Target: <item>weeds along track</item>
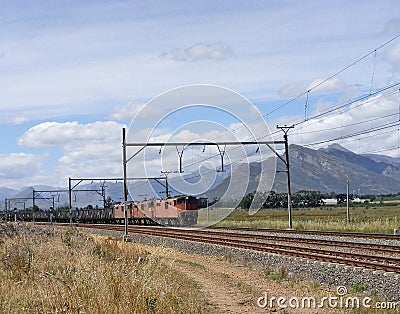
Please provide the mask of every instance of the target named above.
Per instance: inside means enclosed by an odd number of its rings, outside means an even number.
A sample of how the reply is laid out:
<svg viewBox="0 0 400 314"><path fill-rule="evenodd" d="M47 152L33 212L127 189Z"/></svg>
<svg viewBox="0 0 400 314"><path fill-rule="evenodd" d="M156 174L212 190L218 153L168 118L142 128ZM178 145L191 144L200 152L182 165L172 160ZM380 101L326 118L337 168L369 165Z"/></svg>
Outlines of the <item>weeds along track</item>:
<svg viewBox="0 0 400 314"><path fill-rule="evenodd" d="M182 240L192 241L238 248L310 259L320 261L360 267L388 272L400 273L400 245L368 243L348 241L342 241L325 239L284 237L250 233L237 233L219 230L201 229L200 230L176 228L152 227L129 226L130 233L152 236L164 237ZM117 231L122 232L125 227L118 225L78 224L77 227L100 229Z"/></svg>

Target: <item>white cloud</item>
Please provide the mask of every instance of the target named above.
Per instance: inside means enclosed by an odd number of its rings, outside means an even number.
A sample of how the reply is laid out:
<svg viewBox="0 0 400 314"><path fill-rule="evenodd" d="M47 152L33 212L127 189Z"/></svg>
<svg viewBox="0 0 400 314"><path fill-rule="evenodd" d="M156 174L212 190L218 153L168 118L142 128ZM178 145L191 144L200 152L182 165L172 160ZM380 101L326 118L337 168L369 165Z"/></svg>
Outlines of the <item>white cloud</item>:
<svg viewBox="0 0 400 314"><path fill-rule="evenodd" d="M226 58L232 55L232 51L230 47L226 45L222 44L217 44L213 45L209 44L198 44L193 46L186 49L185 54L190 61L213 60L221 60Z"/></svg>
<svg viewBox="0 0 400 314"><path fill-rule="evenodd" d="M33 173L37 172L40 168L41 162L44 157L31 154L21 153L12 153L0 155L0 180L19 180L25 178L31 177Z"/></svg>
<svg viewBox="0 0 400 314"><path fill-rule="evenodd" d="M18 125L25 123L28 120L26 116L22 115L19 115L12 118L8 119L1 120L3 121L0 121L5 124Z"/></svg>
<svg viewBox="0 0 400 314"><path fill-rule="evenodd" d="M147 118L153 116L158 116L164 112L168 112L169 107L172 104L163 104L163 106L157 106L141 103L131 102L127 104L119 107L115 109L111 115L111 119L122 121L129 122L133 119L140 114L140 119Z"/></svg>
<svg viewBox="0 0 400 314"><path fill-rule="evenodd" d="M297 96L307 92L309 89L314 94L335 92L340 91L346 89L347 85L337 77L335 77L325 81L327 79L318 78L313 80L307 85L303 83L297 82L290 83L282 87L279 91L279 95L283 97L289 98L293 98Z"/></svg>
<svg viewBox="0 0 400 314"><path fill-rule="evenodd" d="M181 62L194 62L210 60L222 60L232 56L232 49L228 45L222 44L208 44L200 43L187 48L182 50L177 48L173 49L164 52L159 56L163 59L171 60Z"/></svg>
<svg viewBox="0 0 400 314"><path fill-rule="evenodd" d="M325 81L325 79L318 78L320 79L315 79L308 85L307 90L309 90L313 89L312 92L319 93L324 93L333 92L344 89L346 86L346 84L336 77L335 77Z"/></svg>
<svg viewBox="0 0 400 314"><path fill-rule="evenodd" d="M107 142L118 139L121 139L121 131L122 125L112 121L97 122L85 124L81 124L75 121L73 122L67 122L63 123L53 122L48 122L42 123L31 128L26 132L23 135L18 142L20 146L35 147L39 147L54 146L58 145L62 146L70 142Z"/></svg>
<svg viewBox="0 0 400 314"><path fill-rule="evenodd" d="M306 91L306 87L305 84L301 83L290 83L286 85L279 90L279 95L282 97L288 98L292 98L297 96L305 92Z"/></svg>
<svg viewBox="0 0 400 314"><path fill-rule="evenodd" d="M49 151L52 146L59 146L63 151L63 155L59 158L58 163L52 171L58 173L59 177L62 182L66 182L67 178L75 176L79 177L92 176L98 177L121 176L122 170L121 158L122 154L121 144L122 140L122 127L126 126L112 121L98 121L93 123L83 124L76 122L67 122L63 123L49 122L42 123L31 128L19 139L19 144L23 146L45 148ZM38 169L38 164L34 169Z"/></svg>

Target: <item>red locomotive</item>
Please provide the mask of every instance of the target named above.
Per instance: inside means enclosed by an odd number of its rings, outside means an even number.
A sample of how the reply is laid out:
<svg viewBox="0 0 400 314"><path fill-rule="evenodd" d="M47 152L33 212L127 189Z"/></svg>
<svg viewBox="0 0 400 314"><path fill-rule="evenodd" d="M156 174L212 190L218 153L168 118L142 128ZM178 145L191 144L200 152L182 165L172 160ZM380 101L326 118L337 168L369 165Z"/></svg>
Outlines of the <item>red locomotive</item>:
<svg viewBox="0 0 400 314"><path fill-rule="evenodd" d="M193 196L178 196L165 199L160 199L146 200L138 202L126 202L128 219L130 224L152 224L156 223L164 225L175 226L188 226L195 225L197 222L198 212L197 211L198 207L197 198ZM124 203L114 205L113 210L113 216L116 222L122 223L124 219Z"/></svg>

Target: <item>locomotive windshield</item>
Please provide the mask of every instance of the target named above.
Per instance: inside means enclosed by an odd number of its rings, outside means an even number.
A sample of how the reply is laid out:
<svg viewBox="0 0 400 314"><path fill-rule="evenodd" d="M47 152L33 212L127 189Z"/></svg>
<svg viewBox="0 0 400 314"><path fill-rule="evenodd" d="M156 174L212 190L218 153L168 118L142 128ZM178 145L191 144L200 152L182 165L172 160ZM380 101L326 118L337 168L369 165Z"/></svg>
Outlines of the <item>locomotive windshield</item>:
<svg viewBox="0 0 400 314"><path fill-rule="evenodd" d="M177 204L183 205L187 204L185 205L193 204L197 204L197 200L196 197L195 197L189 196L191 197L182 197L177 200Z"/></svg>
<svg viewBox="0 0 400 314"><path fill-rule="evenodd" d="M191 197L188 199L188 203L191 204L197 204L197 199L193 197Z"/></svg>

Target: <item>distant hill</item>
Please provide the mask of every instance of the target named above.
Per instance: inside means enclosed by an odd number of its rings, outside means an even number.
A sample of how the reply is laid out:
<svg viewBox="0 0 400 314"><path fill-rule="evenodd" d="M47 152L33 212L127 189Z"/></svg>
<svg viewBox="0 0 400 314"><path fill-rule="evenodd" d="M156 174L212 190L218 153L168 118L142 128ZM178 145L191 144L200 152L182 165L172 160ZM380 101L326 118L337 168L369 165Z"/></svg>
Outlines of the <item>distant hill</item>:
<svg viewBox="0 0 400 314"><path fill-rule="evenodd" d="M394 158L389 156L373 154L366 154L362 156L365 156L375 161L379 162L383 162L398 166L400 167L400 158Z"/></svg>
<svg viewBox="0 0 400 314"><path fill-rule="evenodd" d="M400 166L395 158L385 158L386 156L379 157L375 155L371 157L356 154L338 145L334 145L324 149L315 150L292 144L289 148L290 154L290 163L291 185L293 192L304 190L313 190L325 193L335 192L338 193L345 193L346 189L346 179L348 176L350 183L350 191L360 192L362 194L383 194L396 193L400 192ZM285 168L283 162L277 160L277 171L272 190L279 192L286 192L287 188ZM250 163L251 174L250 175L248 192L252 192L256 189L261 167L261 163ZM206 193L209 198L213 198L223 194L229 184L229 178L226 178L220 185ZM236 171L242 171L242 166L237 167ZM267 163L272 161L263 161Z"/></svg>
<svg viewBox="0 0 400 314"><path fill-rule="evenodd" d="M303 189L316 190L323 192L345 192L346 186L346 179L348 176L350 183L350 190L360 190L360 194L384 194L400 192L400 168L398 165L374 160L366 156L359 155L345 149L338 145L331 146L325 149L314 150L296 145L290 145L290 154L292 186L294 191ZM278 187L283 178L281 176L276 183Z"/></svg>
<svg viewBox="0 0 400 314"><path fill-rule="evenodd" d="M400 178L400 160L398 164L395 159L387 156L371 155L359 155L352 152L340 146L340 145L335 144L325 148L319 150L322 151L330 155L335 156L342 160L347 162L358 166L372 172L386 176L394 178Z"/></svg>
<svg viewBox="0 0 400 314"><path fill-rule="evenodd" d="M4 187L0 187L0 200L4 200L6 198L12 197L14 195L19 191L12 189Z"/></svg>

